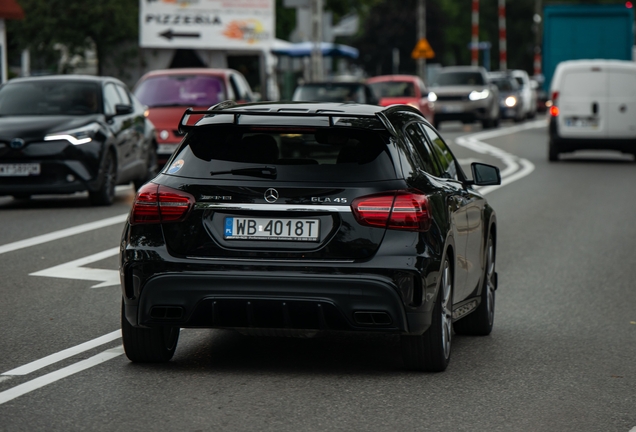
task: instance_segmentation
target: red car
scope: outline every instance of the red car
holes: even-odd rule
[[[148,117],[155,126],[158,146],[158,161],[160,165],[165,164],[181,141],[182,137],[178,130],[178,124],[186,108],[191,107],[200,110],[204,110],[220,102],[227,100],[234,100],[240,103],[254,101],[254,96],[248,83],[241,73],[232,69],[190,68],[170,69],[151,71],[142,76],[135,86],[133,92],[140,102],[148,107]]]
[[[416,75],[386,75],[369,78],[366,83],[371,87],[375,94],[379,99],[379,105],[386,106],[397,104],[405,104],[419,109],[429,122],[433,123],[433,111],[428,100],[428,91],[425,86],[423,81]]]

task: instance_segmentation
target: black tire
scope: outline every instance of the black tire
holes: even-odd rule
[[[551,162],[555,162],[559,160],[559,151],[558,146],[552,138],[549,140],[548,151],[548,160]]]
[[[153,142],[148,151],[146,161],[146,171],[143,177],[140,178],[133,181],[134,187],[137,190],[141,188],[144,184],[151,180],[157,175],[159,171],[158,162],[157,149]]]
[[[110,205],[114,202],[117,173],[117,168],[114,154],[112,151],[108,151],[103,160],[100,169],[100,185],[97,190],[88,192],[90,200],[92,205],[103,206]]]
[[[433,311],[431,326],[423,335],[405,335],[401,336],[402,356],[406,369],[431,372],[443,372],[450,362],[452,334],[452,307],[453,275],[448,256],[443,262],[439,288]]]
[[[123,345],[125,350],[126,355],[131,362],[149,363],[168,362],[173,356],[178,342],[180,329],[177,327],[141,328],[133,327],[125,317],[123,299],[122,301],[121,325]]]
[[[491,233],[488,240],[486,251],[486,263],[484,271],[484,279],[482,287],[481,298],[480,304],[476,310],[467,316],[455,322],[453,326],[456,334],[464,335],[474,335],[485,336],[491,333],[494,324],[495,302],[495,293],[497,286],[497,278],[495,269],[496,257],[496,249],[493,238]]]

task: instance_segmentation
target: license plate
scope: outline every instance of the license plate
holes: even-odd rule
[[[443,106],[442,109],[443,112],[451,113],[455,113],[463,111],[461,106],[454,105],[450,105],[448,106]]]
[[[585,127],[598,128],[598,119],[594,118],[565,118],[565,125],[569,127]]]
[[[178,144],[159,144],[157,148],[157,153],[160,154],[172,154],[178,146]]]
[[[226,217],[225,221],[224,238],[230,240],[273,240],[296,241],[318,241],[320,229],[320,219],[286,219]]]
[[[0,164],[0,176],[18,176],[22,177],[29,176],[35,176],[40,175],[41,169],[39,163],[25,163],[21,164]]]

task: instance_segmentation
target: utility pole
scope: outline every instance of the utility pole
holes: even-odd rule
[[[500,70],[505,71],[507,68],[507,47],[506,24],[506,11],[505,0],[498,0],[498,13],[499,35],[499,62]]]
[[[418,0],[417,11],[417,24],[418,34],[417,39],[419,41],[426,38],[426,9],[425,0]],[[420,78],[426,83],[426,58],[418,58],[417,63],[417,73]]]
[[[321,46],[323,37],[322,33],[323,25],[322,21],[323,7],[323,0],[311,0],[311,31],[313,46],[311,57],[311,80],[315,82],[323,80],[323,59]]]
[[[471,50],[471,66],[478,66],[479,37],[479,0],[472,0],[472,8],[471,21],[472,27]]]

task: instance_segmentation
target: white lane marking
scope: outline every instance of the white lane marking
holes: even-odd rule
[[[110,349],[89,358],[37,378],[19,385],[10,389],[0,392],[0,405],[12,400],[20,396],[77,373],[105,362],[121,355],[125,352],[122,346],[116,348]]]
[[[116,285],[120,285],[120,278],[119,271],[114,270],[81,267],[87,264],[105,259],[118,254],[119,252],[119,246],[111,249],[79,259],[29,274],[32,276],[40,276],[71,279],[99,281],[100,283],[92,286],[91,288],[97,288]]]
[[[500,185],[484,187],[479,189],[480,193],[486,194],[522,178],[530,174],[536,167],[528,160],[514,155],[492,145],[486,143],[480,140],[489,139],[519,132],[525,130],[544,127],[547,127],[547,120],[543,119],[519,125],[492,131],[484,131],[459,137],[455,139],[455,143],[478,153],[492,156],[500,160],[504,163],[505,167],[501,172],[502,181]]]
[[[104,344],[108,343],[121,337],[121,330],[117,330],[94,339],[39,359],[27,364],[3,373],[2,376],[8,376],[25,375],[65,359],[94,348]]]
[[[52,241],[93,230],[125,222],[129,214],[124,214],[97,221],[76,226],[27,239],[3,245],[0,246],[0,254],[9,252],[33,246]]]

